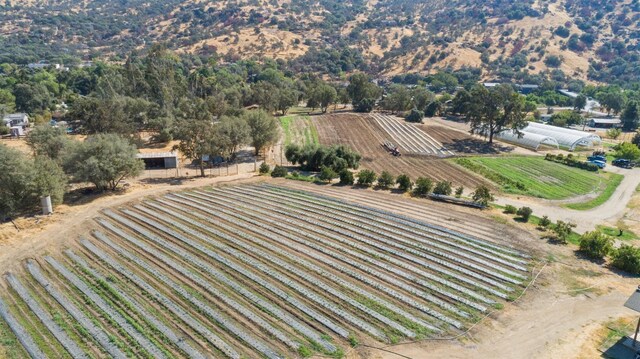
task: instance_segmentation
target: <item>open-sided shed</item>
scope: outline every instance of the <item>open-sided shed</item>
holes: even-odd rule
[[[136,156],[143,160],[145,164],[145,169],[173,169],[178,167],[178,158],[176,152],[165,152],[161,153],[140,153]]]

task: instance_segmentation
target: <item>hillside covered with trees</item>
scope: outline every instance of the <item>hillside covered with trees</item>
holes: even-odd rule
[[[535,82],[540,75],[558,80],[569,78],[621,84],[636,81],[640,70],[638,51],[640,4],[637,0],[530,0],[522,1],[486,0],[415,1],[397,0],[364,1],[252,0],[222,1],[133,0],[114,2],[99,0],[81,2],[65,1],[32,1],[12,0],[0,5],[0,62],[24,64],[44,60],[68,64],[96,58],[122,62],[132,50],[143,50],[151,43],[162,42],[177,52],[201,56],[213,56],[228,62],[254,57],[277,58],[288,63],[290,68],[299,72],[315,72],[337,76],[357,70],[376,75],[394,75],[409,72],[427,74],[439,69],[482,68],[483,78],[524,83]]]

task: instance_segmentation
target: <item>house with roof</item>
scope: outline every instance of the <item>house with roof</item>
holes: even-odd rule
[[[24,128],[28,126],[29,124],[29,118],[27,114],[25,113],[16,113],[12,114],[8,114],[3,117],[2,124],[7,127],[20,127]]]

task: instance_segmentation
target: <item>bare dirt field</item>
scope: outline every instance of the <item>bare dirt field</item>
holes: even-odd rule
[[[362,167],[373,170],[379,173],[385,170],[395,175],[405,173],[414,178],[424,176],[438,181],[443,180],[451,181],[455,185],[462,185],[466,187],[473,188],[486,181],[437,157],[421,155],[404,155],[400,157],[394,157],[383,148],[380,144],[391,139],[385,137],[385,132],[371,116],[365,114],[343,113],[313,117],[313,123],[318,131],[319,139],[321,144],[330,145],[342,144],[347,145],[362,154],[363,158],[361,162]]]

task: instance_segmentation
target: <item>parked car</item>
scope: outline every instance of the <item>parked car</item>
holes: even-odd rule
[[[606,163],[607,161],[606,157],[605,156],[597,155],[592,155],[594,156],[590,156],[586,159],[589,161],[600,161]]]
[[[612,164],[615,166],[623,168],[633,168],[634,164],[630,160],[626,159],[617,159],[612,162]]]
[[[606,167],[606,162],[595,160],[589,160],[588,163],[596,165],[598,168],[603,169]]]

